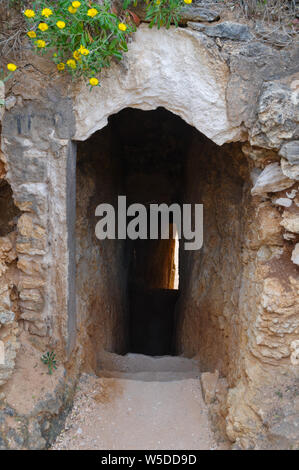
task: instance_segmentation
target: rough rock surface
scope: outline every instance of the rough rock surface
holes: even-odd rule
[[[289,161],[283,158],[281,160],[281,167],[283,174],[287,176],[287,177],[298,181],[299,179],[299,163],[297,164],[289,163]]]
[[[5,99],[5,106],[6,110],[10,110],[15,105],[17,101],[16,97],[13,95],[10,96]]]
[[[75,382],[68,378],[62,365],[58,364],[58,368],[51,377],[47,371],[47,366],[42,363],[40,359],[41,355],[44,351],[42,343],[34,342],[34,338],[23,332],[20,337],[21,347],[20,353],[17,357],[14,375],[8,383],[2,388],[2,396],[0,400],[0,450],[16,449],[20,450],[27,449],[35,450],[47,448],[62,428],[67,414],[72,404]]]
[[[289,139],[294,139],[298,132],[298,70],[299,52],[298,48],[291,48],[289,52],[284,49],[280,51],[258,41],[250,41],[237,45],[232,52],[230,45],[224,43],[221,50],[226,54],[230,70],[230,74],[227,91],[228,109],[229,120],[236,125],[244,123],[249,133],[249,139],[252,144],[261,147],[265,154],[265,149],[279,148]]]
[[[201,376],[201,383],[203,395],[204,400],[206,404],[210,404],[214,401],[216,394],[216,389],[219,376],[219,372],[215,371],[214,373],[206,372],[202,373]]]
[[[282,215],[282,219],[281,224],[284,228],[290,232],[296,233],[299,234],[299,215],[298,210],[295,212],[284,211]]]
[[[258,177],[253,188],[252,187],[251,194],[254,196],[260,196],[264,195],[269,192],[278,192],[284,189],[290,188],[294,183],[289,177],[284,174],[279,164],[277,163],[272,163],[265,168]]]
[[[194,22],[188,22],[188,26],[197,31],[202,32],[208,36],[213,37],[232,40],[243,41],[248,41],[253,38],[247,25],[230,22],[223,22],[216,25],[208,26],[204,25]]]
[[[296,165],[294,164],[299,164],[299,140],[295,141],[291,141],[287,143],[282,146],[279,152],[279,154],[287,160],[291,164]]]
[[[257,111],[258,118],[256,122],[250,130],[250,140],[251,144],[268,148],[278,148],[288,140],[292,140],[298,138],[299,134],[299,80],[294,79],[290,84],[280,83],[276,81],[270,81],[264,84],[259,100]]]
[[[18,325],[16,321],[15,307],[12,300],[12,293],[14,284],[12,278],[9,282],[10,264],[16,259],[16,253],[13,246],[14,235],[4,237],[0,237],[0,341],[2,348],[3,356],[0,365],[0,385],[5,384],[12,374],[14,370],[16,357],[19,346],[19,342],[17,338],[18,332]]]
[[[195,4],[196,5],[191,5],[182,9],[181,18],[181,23],[192,22],[212,22],[216,21],[220,19],[220,16],[218,12],[212,9],[200,6]]]
[[[290,207],[292,204],[292,200],[290,198],[286,198],[280,197],[282,198],[273,199],[273,204],[284,207]]]
[[[294,264],[299,265],[299,244],[298,242],[295,246],[294,250],[293,248],[291,259]]]
[[[105,126],[109,115],[127,107],[131,107],[146,110],[154,109],[161,106],[179,115],[188,123],[195,127],[211,139],[220,145],[227,141],[237,140],[240,135],[240,129],[231,126],[227,117],[225,90],[228,78],[228,68],[215,43],[210,39],[186,28],[175,29],[171,27],[166,36],[162,30],[149,30],[148,25],[141,25],[137,32],[121,67],[112,67],[111,74],[104,73],[101,87],[96,87],[91,94],[84,84],[76,93],[75,105],[76,119],[78,124],[75,139],[84,140],[97,130]]]

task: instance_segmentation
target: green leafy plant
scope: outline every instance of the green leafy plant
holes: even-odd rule
[[[135,30],[135,26],[126,21],[127,15],[120,19],[112,10],[110,1],[106,0],[100,5],[94,5],[88,0],[75,1],[65,0],[57,0],[52,8],[49,1],[38,0],[32,3],[32,9],[26,9],[24,12],[29,28],[27,35],[32,40],[34,48],[42,54],[47,53],[51,50],[53,58],[59,71],[67,70],[75,77],[83,76],[88,77],[91,85],[95,86],[99,84],[97,76],[103,67],[109,67],[113,58],[121,60],[127,49],[127,37]]]
[[[87,77],[91,86],[100,85],[98,77],[102,69],[110,66],[112,59],[121,60],[128,49],[127,43],[129,35],[136,31],[136,15],[127,10],[133,0],[124,0],[123,9],[120,17],[116,14],[116,10],[112,5],[110,0],[106,0],[101,4],[86,0],[75,1],[69,0],[57,0],[53,3],[48,0],[36,0],[32,2],[32,7],[24,10],[28,28],[27,35],[31,39],[34,49],[41,54],[52,53],[52,58],[60,72],[67,70],[74,77]],[[146,17],[150,22],[150,28],[155,25],[159,28],[163,26],[169,27],[172,22],[178,27],[179,19],[179,14],[184,4],[190,4],[193,0],[146,0]]]
[[[48,369],[49,375],[52,375],[53,371],[57,369],[57,364],[56,355],[53,351],[51,352],[48,351],[48,352],[44,354],[41,358],[41,360],[44,364],[48,366]]]

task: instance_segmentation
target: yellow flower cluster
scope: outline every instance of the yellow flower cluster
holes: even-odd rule
[[[71,5],[68,7],[68,11],[72,14],[76,14],[77,10],[81,5],[82,4],[78,1],[73,1]],[[89,8],[87,12],[87,16],[93,18],[99,13],[97,9],[95,8]],[[53,11],[49,8],[43,8],[41,15],[47,18],[53,14]],[[24,15],[28,18],[32,18],[35,16],[35,12],[31,9],[27,9],[26,11],[25,9]],[[59,28],[62,29],[66,26],[65,25],[64,23],[64,26],[59,26],[58,23],[60,23],[60,25],[65,22],[60,21],[56,23]],[[185,0],[183,1],[190,2],[190,4],[192,0]]]
[[[60,61],[56,66],[58,71],[62,71],[65,70],[66,66],[74,70],[77,68],[77,62],[81,62],[82,66],[86,71],[86,64],[82,63],[82,56],[87,56],[90,54],[90,50],[81,44],[79,48],[73,52],[73,58],[68,59],[65,63]],[[70,14],[75,14],[81,5],[80,1],[75,0],[71,1],[67,9]],[[87,10],[87,16],[94,19],[99,13],[96,7],[92,7]],[[46,18],[49,18],[53,13],[52,8],[42,8],[41,15]],[[34,43],[37,48],[46,48],[46,41],[41,39],[37,39]],[[37,27],[42,33],[49,29],[49,25],[44,22],[40,22]],[[36,14],[34,10],[26,9],[23,14],[28,18],[34,18]],[[57,28],[62,30],[67,26],[64,20],[58,20],[56,23]],[[96,86],[100,83],[96,77],[92,77],[88,80],[91,86]],[[33,39],[37,38],[37,33],[33,30],[29,30],[27,34],[29,38]],[[118,29],[124,33],[127,29],[127,25],[123,23],[118,23]],[[13,64],[8,64],[7,67],[9,71],[15,71],[17,67]],[[187,3],[191,3],[193,0],[183,0]],[[158,6],[162,0],[156,0]],[[57,59],[57,53],[52,56]]]
[[[192,0],[184,0],[184,3],[189,4],[193,3],[192,2]]]

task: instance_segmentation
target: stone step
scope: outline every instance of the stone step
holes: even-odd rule
[[[134,354],[130,353],[123,356],[118,355],[113,353],[103,352],[98,360],[97,369],[99,374],[110,371],[111,372],[131,373],[136,374],[142,372],[150,373],[151,372],[171,372],[173,376],[182,373],[187,373],[192,375],[193,377],[198,375],[199,367],[198,361],[195,358],[191,359],[179,356],[165,356],[159,357],[147,356],[140,354]]]
[[[100,378],[115,378],[123,380],[139,381],[148,382],[173,382],[191,379],[198,379],[200,375],[198,371],[193,371],[181,372],[173,371],[169,372],[163,371],[154,371],[132,372],[126,372],[112,371],[102,370],[97,373]]]

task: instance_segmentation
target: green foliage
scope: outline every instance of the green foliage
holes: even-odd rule
[[[93,6],[89,0],[81,0],[79,8],[74,8],[70,0],[59,0],[52,6],[49,1],[39,0],[33,2],[32,10],[36,13],[34,17],[27,17],[28,26],[33,36],[31,39],[36,50],[43,54],[52,51],[53,59],[61,71],[66,68],[73,76],[95,77],[103,67],[110,67],[112,57],[121,60],[127,50],[127,36],[134,31],[135,27],[122,21],[112,12],[110,2],[106,0],[101,6],[97,4]],[[50,9],[51,14],[45,15],[45,9]],[[44,30],[40,28],[48,28]]]
[[[54,352],[52,351],[53,352],[48,352],[44,354],[41,358],[42,362],[49,367],[48,368],[49,375],[52,375],[53,371],[57,369],[57,365],[56,356]]]
[[[180,13],[184,5],[192,2],[192,0],[187,1],[181,0],[145,0],[146,4],[146,21],[149,21],[149,27],[157,26],[158,30],[163,26],[168,29],[172,23],[176,25],[174,26],[178,26],[180,18]],[[123,8],[127,9],[131,3],[136,7],[137,1],[135,0],[124,0]]]
[[[74,77],[88,77],[90,85],[94,86],[100,84],[97,77],[102,69],[110,66],[112,59],[121,60],[128,49],[127,43],[129,35],[135,31],[136,27],[133,21],[134,17],[128,8],[134,0],[124,0],[123,11],[120,18],[115,12],[109,0],[105,0],[101,5],[88,0],[73,1],[69,0],[34,0],[31,8],[24,11],[28,28],[27,35],[31,40],[35,49],[38,53],[45,54],[50,52],[59,72],[66,70]],[[179,13],[184,3],[191,3],[192,0],[147,0],[146,13],[146,19],[150,22],[149,27],[156,25],[159,29],[162,25],[168,28],[172,22],[178,27]]]
[[[9,72],[10,73],[6,74],[7,72],[5,72],[3,68],[0,68],[0,81],[4,82],[4,83],[12,77],[13,73],[14,72]]]

